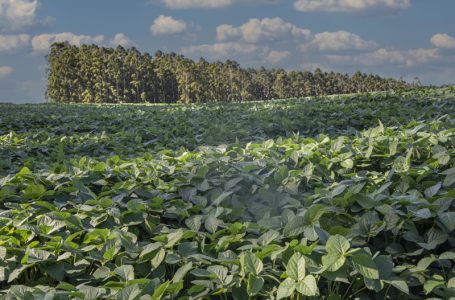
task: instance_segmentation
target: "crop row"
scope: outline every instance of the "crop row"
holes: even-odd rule
[[[23,152],[37,161],[0,178],[0,280],[5,297],[53,299],[130,299],[269,298],[382,299],[455,298],[455,131],[453,118],[446,116],[436,120],[391,127],[380,124],[354,134],[332,134],[306,137],[295,134],[258,142],[229,144],[218,146],[202,146],[195,150],[155,148],[155,152],[147,153],[144,140],[122,145],[121,137],[111,150],[105,142],[102,155],[84,145],[87,155],[72,156],[66,148],[59,153],[61,161],[39,166],[40,156],[32,152],[31,141],[26,141]],[[275,114],[280,121],[288,120],[293,132],[300,117],[297,113],[286,120],[284,113],[292,115],[294,110],[280,110],[274,105],[269,117]],[[311,118],[304,126],[318,121],[327,131],[338,121],[335,108],[332,118],[325,120]],[[358,108],[349,122],[364,122],[355,126],[364,126],[377,120],[363,120],[362,109]],[[250,126],[245,131],[261,128],[258,139],[270,134],[264,126]],[[26,125],[10,138],[17,139],[16,152],[22,147],[20,137]],[[53,137],[40,140],[41,129],[37,128],[36,140],[45,145],[53,142]],[[433,103],[420,114],[439,114]],[[242,115],[247,119],[239,124],[252,124],[255,113]],[[138,108],[121,107],[129,119]],[[299,113],[319,109],[323,104],[300,108]],[[43,126],[48,127],[54,117],[51,110]],[[405,112],[412,115],[419,111],[417,104]],[[118,108],[103,107],[106,116]],[[387,124],[396,122],[390,110]],[[440,101],[441,106],[453,109],[449,102]],[[210,118],[219,108],[214,107],[206,118]],[[182,122],[199,122],[187,117]],[[92,115],[102,109],[93,106]],[[154,110],[141,108],[145,115]],[[80,127],[91,125],[81,120]],[[54,110],[68,109],[55,105]]]

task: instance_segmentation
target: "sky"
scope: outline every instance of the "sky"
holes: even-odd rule
[[[289,70],[312,70],[319,68],[325,71],[333,71],[352,74],[356,70],[413,81],[417,76],[423,84],[455,84],[455,0],[128,0],[0,0],[0,102],[24,103],[45,101],[44,94],[46,82],[46,55],[52,42],[68,41],[75,45],[95,43],[106,47],[125,46],[154,54],[157,50],[180,53],[194,59],[205,58],[210,61],[233,59],[245,67],[283,68]]]

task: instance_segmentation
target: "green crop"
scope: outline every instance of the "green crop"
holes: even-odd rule
[[[4,299],[261,299],[448,299],[455,296],[455,127],[453,89],[440,89],[399,95],[381,94],[307,100],[200,106],[145,106],[1,105],[0,120],[1,173],[0,184],[0,289]]]

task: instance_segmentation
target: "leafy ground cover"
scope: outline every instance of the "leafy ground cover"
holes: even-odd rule
[[[298,299],[448,299],[455,296],[455,140],[454,97],[449,89],[400,95],[368,95],[327,100],[308,100],[206,106],[73,106],[51,105],[2,106],[0,129],[2,172],[0,179],[0,283],[4,299],[201,299],[293,298]]]

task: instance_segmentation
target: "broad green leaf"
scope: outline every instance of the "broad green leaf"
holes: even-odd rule
[[[344,160],[341,164],[342,167],[346,169],[352,169],[354,165],[354,163],[352,159],[346,159],[348,160]]]
[[[294,292],[296,288],[296,282],[290,278],[288,278],[281,282],[280,284],[277,291],[277,295],[276,298],[277,300],[290,297]]]
[[[138,299],[138,295],[139,297],[142,293],[141,289],[138,287],[140,286],[136,284],[125,287],[116,294],[116,299],[119,300],[133,300]]]
[[[328,240],[325,246],[326,250],[329,254],[334,254],[345,255],[350,248],[350,244],[348,240],[344,237],[340,235],[334,235],[336,236],[331,236]]]
[[[385,281],[400,291],[406,294],[409,294],[409,289],[408,285],[405,280],[404,280],[400,278],[393,278],[389,280],[387,280]]]
[[[289,277],[295,281],[300,281],[304,279],[306,274],[305,265],[305,258],[301,254],[297,252],[290,258],[286,266],[286,272]]]
[[[211,233],[215,233],[219,225],[219,221],[215,216],[211,215],[209,215],[206,219],[204,225],[207,231]]]
[[[317,296],[319,293],[319,291],[315,277],[313,275],[309,275],[304,278],[304,280],[298,282],[296,288],[299,293],[305,296],[311,297],[313,296]]]
[[[254,296],[258,294],[262,289],[264,285],[264,280],[262,277],[258,277],[250,273],[248,277],[247,288],[247,292],[249,296]]]
[[[129,281],[134,280],[134,267],[131,265],[123,265],[119,267],[118,267],[113,271],[118,275],[125,281]]]
[[[262,246],[266,246],[269,245],[269,244],[280,236],[279,232],[274,230],[269,230],[261,236],[260,236],[258,240],[258,244]]]
[[[442,183],[440,182],[428,188],[424,191],[425,196],[428,198],[430,198],[434,196],[438,193],[442,186]]]
[[[368,254],[362,253],[356,253],[352,258],[353,265],[356,270],[366,278],[372,280],[379,279],[379,271],[377,266],[373,260]]]
[[[390,279],[393,274],[393,268],[394,266],[393,261],[391,256],[381,255],[378,256],[373,259],[375,263],[378,268],[379,274],[379,276],[381,280],[385,280]]]
[[[175,245],[182,239],[183,235],[183,230],[179,229],[178,231],[172,232],[167,235],[167,243],[165,247],[167,248],[171,248]]]
[[[226,267],[219,265],[212,265],[208,267],[207,270],[208,271],[216,275],[218,279],[222,282],[224,282],[225,281],[227,276],[228,276],[228,270]]]
[[[306,212],[304,216],[304,219],[307,224],[316,224],[320,221],[319,220],[323,215],[326,211],[326,206],[325,206],[321,204],[314,204],[316,205],[312,205]]]
[[[162,245],[162,244],[157,242],[155,243],[151,243],[144,246],[139,256],[142,259],[147,260],[151,259],[154,255],[154,254]]]
[[[444,278],[438,275],[434,275],[433,277],[427,280],[424,284],[424,290],[426,295],[430,294],[436,288],[445,286],[445,283]]]
[[[448,231],[449,232],[451,232],[455,230],[455,212],[447,212],[439,214],[438,219],[444,226]]]
[[[399,173],[403,173],[409,171],[410,167],[409,165],[406,157],[401,156],[397,158],[396,159],[393,165],[393,169],[397,172]]]
[[[261,260],[254,254],[250,252],[242,252],[240,255],[240,261],[242,268],[243,272],[247,273],[251,273],[255,275],[259,275],[262,272],[263,268],[263,264]]]
[[[186,275],[193,267],[192,261],[182,266],[176,271],[172,280],[173,283],[176,283],[182,280],[183,280]]]
[[[151,261],[151,265],[156,269],[161,264],[164,259],[166,255],[166,253],[164,249],[162,247],[156,254]]]
[[[185,219],[185,223],[188,228],[192,230],[197,232],[200,230],[202,223],[202,217],[200,216],[192,216],[189,218]]]
[[[164,295],[166,291],[170,284],[170,283],[171,282],[167,281],[162,284],[156,289],[155,290],[152,295],[152,300],[160,300]]]
[[[343,255],[338,253],[329,253],[329,254],[322,256],[322,261],[323,267],[327,270],[331,272],[334,272],[341,268],[345,263],[347,258]]]

